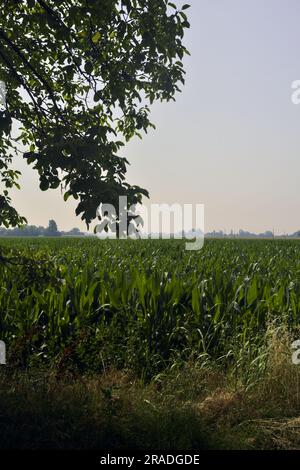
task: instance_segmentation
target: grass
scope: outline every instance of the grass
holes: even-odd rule
[[[16,367],[43,367],[76,368],[82,373],[91,372],[102,373],[104,369],[123,368],[133,370],[136,375],[149,379],[177,363],[189,361],[193,356],[206,355],[216,360],[223,357],[240,368],[251,371],[251,363],[259,358],[268,323],[277,321],[278,326],[287,325],[291,330],[298,327],[300,315],[300,290],[299,267],[300,244],[296,241],[229,241],[209,240],[201,252],[187,252],[183,241],[125,241],[21,239],[0,241],[6,256],[12,256],[15,264],[0,264],[0,338],[7,343],[10,364]]]
[[[120,242],[92,240],[13,239],[1,241],[1,254],[11,258],[11,263],[0,265],[0,337],[7,345],[7,366],[0,366],[0,448],[131,449],[273,449],[300,448],[300,398],[298,369],[291,361],[291,343],[300,337],[300,282],[299,273],[300,245],[298,241],[258,240],[210,240],[200,252],[192,253],[185,251],[183,241],[160,241]]]
[[[129,372],[112,370],[100,375],[71,377],[67,374],[58,378],[56,371],[27,370],[18,372],[2,368],[0,378],[0,417],[1,427],[0,448],[53,449],[159,449],[163,450],[256,449],[300,449],[300,369],[291,363],[290,338],[286,332],[270,330],[268,364],[261,378],[250,387],[245,386],[244,377],[237,377],[236,371],[230,369],[225,372],[216,364],[186,364],[180,368],[175,368],[157,376],[149,383],[145,383]]]

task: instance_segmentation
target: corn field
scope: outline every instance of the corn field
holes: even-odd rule
[[[201,362],[214,360],[222,364],[254,364],[263,345],[268,324],[285,325],[292,329],[298,325],[300,316],[300,242],[284,240],[208,240],[200,252],[185,251],[185,241],[169,240],[115,241],[92,239],[33,239],[1,239],[1,255],[7,260],[0,265],[1,286],[0,295],[0,339],[6,341],[9,366],[15,367],[42,366],[82,372],[98,372],[112,367],[127,368],[144,377],[152,377],[169,367],[192,359]]]

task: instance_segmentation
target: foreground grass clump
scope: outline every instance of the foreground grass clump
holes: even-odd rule
[[[109,371],[100,375],[71,377],[67,374],[57,377],[57,371],[46,372],[33,370],[20,372],[2,368],[0,376],[0,417],[1,425],[0,448],[53,449],[154,449],[169,450],[238,449],[300,449],[300,398],[299,389],[300,369],[291,363],[290,352],[290,338],[288,334],[279,330],[269,330],[267,365],[259,380],[246,385],[244,375],[238,376],[235,369],[221,370],[219,365],[207,362],[188,364],[161,374],[146,384],[129,372]]]

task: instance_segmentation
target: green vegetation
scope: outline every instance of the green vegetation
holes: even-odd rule
[[[42,192],[60,187],[66,201],[70,197],[77,201],[76,213],[89,225],[96,216],[96,210],[101,203],[109,203],[118,208],[118,196],[128,196],[128,207],[141,201],[143,196],[148,196],[147,190],[127,182],[127,168],[129,163],[121,149],[133,136],[141,136],[155,126],[150,120],[150,107],[156,101],[173,101],[185,81],[184,58],[188,52],[183,43],[184,32],[190,27],[187,15],[187,3],[180,8],[167,0],[100,0],[96,1],[76,0],[17,0],[1,3],[0,28],[0,79],[6,86],[6,100],[0,108],[0,181],[3,187],[0,193],[0,224],[7,228],[22,225],[26,220],[12,205],[10,187],[20,188],[18,181],[20,173],[15,167],[15,156],[18,151],[38,173]]]
[[[299,338],[300,292],[300,244],[296,241],[262,240],[209,240],[200,252],[185,252],[184,241],[101,241],[97,239],[4,239],[0,245],[7,262],[1,264],[0,317],[0,338],[7,343],[7,366],[1,366],[1,415],[9,431],[1,439],[0,446],[67,447],[126,446],[148,448],[158,445],[159,435],[162,448],[167,440],[180,448],[238,448],[299,446],[295,418],[300,412],[298,368],[291,361],[291,342]],[[31,424],[28,431],[31,441],[24,441],[17,431],[20,420]],[[62,440],[58,443],[51,433],[57,427],[61,430]],[[56,423],[61,414],[68,417],[66,422]],[[274,428],[280,429],[278,440],[274,438]],[[155,431],[161,425],[165,434]],[[65,396],[72,396],[68,404]]]
[[[212,359],[250,371],[249,364],[257,360],[257,356],[265,341],[264,333],[269,323],[292,326],[298,324],[300,312],[299,243],[280,241],[208,241],[201,252],[187,252],[182,241],[101,241],[93,239],[75,240],[30,239],[22,240],[2,240],[3,251],[13,262],[1,266],[0,306],[1,310],[1,339],[7,343],[10,361],[24,366],[59,362],[82,371],[100,372],[105,368],[128,368],[144,378],[151,378],[175,363],[188,360],[205,361]],[[258,370],[256,361],[253,369]]]

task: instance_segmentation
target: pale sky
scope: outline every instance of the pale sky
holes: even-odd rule
[[[300,0],[190,0],[191,7],[188,11],[192,28],[186,35],[185,43],[192,55],[185,62],[187,83],[175,103],[155,104],[152,109],[152,120],[158,128],[145,136],[141,142],[137,137],[124,148],[123,153],[131,163],[128,176],[130,182],[149,189],[152,203],[205,204],[205,231],[241,229],[259,232],[274,228],[276,233],[293,232],[300,229],[300,193],[298,189],[300,172],[300,106],[291,103],[291,83],[300,78]],[[39,191],[37,176],[20,160],[17,167],[24,173],[21,180],[22,190],[14,193],[14,202],[21,214],[27,217],[30,224],[47,225],[50,218],[56,219],[59,229],[70,229],[75,226],[85,229],[84,224],[74,214],[75,202],[64,203],[59,190]]]

